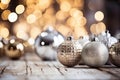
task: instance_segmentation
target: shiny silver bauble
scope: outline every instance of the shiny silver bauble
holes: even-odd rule
[[[107,62],[109,56],[107,47],[102,43],[101,42],[93,41],[95,42],[91,42],[85,45],[82,51],[82,52],[81,56],[84,63],[89,66],[94,67],[99,67],[103,65]]]
[[[21,42],[21,40],[18,40],[13,39],[9,40],[9,41],[7,45],[5,45],[5,50],[6,56],[12,59],[19,59],[24,53],[24,46]]]
[[[118,42],[114,44],[110,47],[109,51],[110,57],[110,59],[111,63],[118,67],[120,67],[120,42]]]
[[[57,52],[58,59],[62,65],[63,64],[64,66],[71,67],[72,67],[76,65],[80,62],[81,58],[81,54],[82,48],[80,44],[79,45],[79,41],[73,40],[67,40],[61,44],[58,48],[58,52],[57,50],[58,54]]]
[[[64,40],[64,39],[63,35],[59,33],[59,32],[55,30],[51,27],[49,27],[44,31],[39,34],[41,35],[38,35],[35,41],[35,47],[34,45],[36,53],[39,55],[37,56],[41,56],[39,57],[43,60],[56,60],[57,58],[57,48]]]

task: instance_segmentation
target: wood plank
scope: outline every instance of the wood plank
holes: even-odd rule
[[[120,68],[117,67],[113,65],[106,65],[103,67],[99,68],[100,71],[105,72],[114,76],[120,79]]]
[[[58,65],[60,64],[55,63],[53,64],[57,67],[55,68],[58,68],[60,72],[64,75],[65,79],[118,79],[118,77],[112,75],[103,71],[98,70],[95,68],[90,68],[84,65],[76,66],[74,68],[70,68],[62,66]]]
[[[33,62],[29,61],[27,62],[29,63],[27,63],[30,68],[28,76],[29,75],[38,75],[43,76],[40,78],[45,79],[63,79],[63,77],[62,76],[56,68],[52,66],[51,62],[36,62],[38,61],[35,62],[31,61]]]

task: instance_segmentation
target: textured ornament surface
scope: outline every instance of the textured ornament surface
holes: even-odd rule
[[[64,65],[70,67],[72,67],[78,64],[81,59],[81,50],[82,48],[78,41],[72,41],[74,40],[70,41],[66,41],[61,44],[58,48],[58,52],[57,57],[58,55],[58,60]]]
[[[107,47],[102,43],[100,42],[91,42],[87,44],[86,44],[83,49],[82,52],[81,56],[82,58],[82,59],[86,65],[94,67],[98,67],[104,65],[107,61],[109,56]]]
[[[120,67],[120,42],[114,44],[110,47],[109,51],[110,55],[110,59],[111,63],[119,67]]]

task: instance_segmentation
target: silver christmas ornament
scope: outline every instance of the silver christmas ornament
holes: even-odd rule
[[[75,40],[71,40],[71,37],[70,37],[58,47],[58,52],[57,50],[58,54],[57,52],[58,59],[62,65],[63,64],[64,66],[71,67],[72,67],[76,65],[80,62],[81,58],[81,55],[82,47],[79,43],[79,41]]]
[[[35,50],[38,55],[38,57],[39,55],[41,59],[44,60],[56,60],[57,58],[57,48],[64,40],[64,39],[63,35],[58,32],[51,27],[49,27],[44,31],[36,38],[35,43],[35,47],[34,45],[35,49]]]
[[[9,39],[11,40],[9,40],[7,45],[5,45],[5,50],[6,56],[7,56],[12,59],[19,59],[24,53],[24,46],[21,42],[21,40]]]
[[[103,32],[97,36],[97,37],[99,41],[104,43],[108,48],[112,46],[110,45],[112,45],[117,42],[117,39],[115,37],[111,36],[111,35],[108,30],[104,32]]]
[[[120,67],[120,39],[119,42],[116,43],[111,46],[109,50],[110,58],[111,63],[118,67]]]
[[[82,51],[81,58],[82,56],[82,59],[86,65],[93,67],[98,67],[104,65],[107,61],[109,56],[107,47],[102,43],[100,42],[95,41],[91,42],[85,45]]]

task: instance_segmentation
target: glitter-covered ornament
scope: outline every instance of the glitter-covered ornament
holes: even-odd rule
[[[103,65],[107,62],[109,56],[107,47],[102,43],[100,42],[95,41],[91,42],[85,45],[82,51],[81,58],[82,56],[82,59],[86,65],[93,67],[99,67]]]
[[[19,59],[24,53],[24,46],[21,42],[21,40],[10,39],[8,43],[5,47],[5,51],[6,55],[7,56],[12,59]]]
[[[57,48],[64,40],[64,39],[63,35],[59,33],[59,32],[55,30],[51,27],[48,27],[45,31],[41,32],[40,36],[39,34],[35,41],[35,50],[38,56],[41,56],[39,57],[43,60],[56,60],[57,58]]]
[[[116,43],[111,46],[109,50],[110,58],[111,63],[118,67],[120,67],[120,39],[119,42]]]
[[[82,48],[81,44],[78,43],[80,42],[76,40],[72,40],[72,37],[68,37],[66,41],[61,44],[58,48],[58,54],[57,52],[58,59],[60,62],[61,63],[65,66],[70,67],[72,67],[76,65],[80,62],[81,58],[81,54]]]

